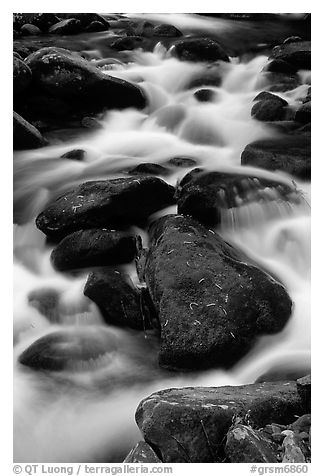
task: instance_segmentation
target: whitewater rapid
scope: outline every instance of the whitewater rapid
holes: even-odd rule
[[[154,391],[169,387],[197,385],[221,386],[251,383],[268,372],[306,371],[310,363],[310,184],[294,180],[295,185],[303,194],[305,200],[298,204],[267,202],[254,204],[231,210],[223,216],[221,228],[217,230],[225,239],[241,249],[263,268],[280,279],[293,300],[293,314],[281,334],[260,339],[250,353],[230,370],[214,370],[192,374],[172,374],[156,369],[154,362],[157,346],[154,336],[113,328],[124,350],[111,363],[96,362],[93,367],[78,375],[46,375],[23,368],[16,360],[20,353],[39,337],[68,326],[106,326],[96,306],[82,294],[87,274],[80,273],[76,276],[65,275],[54,271],[49,259],[51,248],[44,236],[34,225],[34,219],[50,200],[79,183],[90,180],[127,176],[127,170],[143,162],[165,163],[170,157],[183,156],[195,159],[198,166],[210,170],[250,173],[292,183],[292,177],[280,172],[273,173],[239,165],[241,153],[249,141],[276,136],[274,129],[252,119],[250,112],[253,98],[264,89],[259,73],[267,61],[267,56],[258,56],[245,64],[236,58],[216,69],[222,77],[221,87],[207,86],[216,93],[213,102],[199,103],[186,87],[191,80],[207,73],[209,68],[205,64],[181,62],[173,58],[160,43],[152,52],[133,52],[131,62],[126,65],[116,64],[106,73],[128,80],[137,80],[149,99],[149,107],[142,112],[131,109],[106,113],[100,121],[103,128],[69,141],[55,139],[52,145],[36,150],[14,153],[14,203],[17,222],[14,227],[14,458],[16,462],[42,462],[120,461],[139,438],[139,432],[134,421],[134,413],[140,400]],[[29,292],[42,288],[49,288],[59,291],[60,322],[51,323],[28,303]],[[297,107],[297,100],[307,95],[307,83],[292,91],[278,94],[288,101],[290,107]],[[86,155],[84,162],[60,159],[61,155],[73,149],[85,149]],[[193,167],[176,169],[165,180],[174,185]],[[152,353],[145,368],[130,356],[149,351],[151,347]],[[130,385],[126,383],[130,374],[145,376]],[[135,266],[129,265],[127,269],[136,284]],[[109,385],[112,376],[118,374],[119,385]],[[159,215],[177,211],[175,207],[170,207]],[[138,230],[146,244],[146,231]]]

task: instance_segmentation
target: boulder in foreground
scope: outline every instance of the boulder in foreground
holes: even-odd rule
[[[136,421],[147,443],[155,449],[164,463],[175,462],[183,463],[220,462],[224,459],[223,448],[225,437],[233,422],[234,417],[248,418],[254,427],[262,427],[273,422],[285,424],[291,423],[302,410],[295,382],[288,382],[284,381],[240,386],[171,388],[154,393],[143,400],[139,405],[136,412]]]

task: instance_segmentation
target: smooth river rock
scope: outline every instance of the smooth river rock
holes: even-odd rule
[[[129,263],[135,258],[136,250],[136,237],[126,232],[108,230],[95,228],[95,229],[79,230],[68,235],[56,246],[51,254],[51,260],[54,268],[61,271],[72,270],[87,267],[103,266]]]
[[[85,182],[64,194],[51,203],[36,219],[36,226],[48,236],[59,239],[77,230],[102,227],[110,229],[128,227],[133,224],[144,224],[150,215],[157,211],[174,204],[174,188],[162,180],[156,177],[147,177],[121,178],[117,179]]]

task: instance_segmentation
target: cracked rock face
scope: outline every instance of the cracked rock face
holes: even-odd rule
[[[149,230],[151,245],[145,266],[145,280],[152,300],[158,315],[161,328],[161,343],[159,362],[161,366],[174,369],[194,369],[220,366],[227,367],[238,361],[251,347],[259,335],[277,333],[283,328],[290,316],[292,303],[283,286],[262,271],[248,263],[247,257],[232,247],[213,231],[207,229],[191,218],[178,215],[169,215],[156,221]]]

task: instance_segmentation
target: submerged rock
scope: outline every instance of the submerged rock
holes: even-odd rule
[[[103,356],[107,359],[117,348],[117,342],[114,334],[106,331],[102,328],[99,329],[87,326],[84,329],[76,327],[71,330],[66,329],[48,334],[38,339],[25,350],[24,350],[17,360],[23,365],[27,366],[35,370],[55,371],[70,370],[81,370],[85,368],[87,363],[92,365],[95,360]]]
[[[15,111],[13,114],[13,146],[14,150],[29,149],[38,148],[44,146],[46,142],[39,131],[31,124],[28,122],[18,114]]]
[[[27,297],[29,305],[35,308],[51,322],[59,322],[59,312],[58,307],[60,296],[59,292],[53,288],[40,288],[30,292]]]
[[[130,452],[127,456],[123,462],[126,463],[160,463],[162,462],[158,457],[151,447],[145,441],[139,441],[135,446]]]
[[[80,161],[84,160],[86,153],[83,149],[74,149],[72,150],[67,152],[60,157],[64,159],[68,159]]]
[[[276,463],[278,462],[274,451],[268,441],[257,431],[246,425],[240,424],[236,424],[227,434],[225,448],[225,453],[230,463]]]
[[[110,108],[119,108],[132,107],[143,108],[146,104],[146,100],[142,91],[139,87],[121,79],[115,78],[105,74],[90,62],[84,59],[78,54],[62,48],[50,47],[45,47],[26,57],[26,63],[31,69],[33,76],[33,84],[51,95],[63,98],[69,102],[73,102],[76,109],[80,110],[86,107],[92,107],[92,109],[109,107]]]
[[[171,388],[154,393],[140,402],[136,412],[136,421],[144,437],[145,441],[155,449],[164,463],[173,462],[190,462],[194,463],[223,461],[224,456],[223,451],[225,437],[233,422],[233,417],[248,417],[253,427],[261,427],[274,421],[285,424],[294,421],[294,415],[300,413],[300,402],[296,389],[296,382],[288,382],[267,383],[241,386]]]
[[[197,160],[190,157],[184,157],[178,156],[170,159],[168,162],[170,164],[177,167],[186,168],[191,167],[197,165]]]
[[[89,229],[87,230],[79,230],[65,237],[54,249],[51,255],[51,260],[54,267],[61,271],[70,270],[87,267],[113,265],[127,263],[131,262],[135,258],[136,250],[136,238],[128,233],[113,231],[102,229]]]
[[[132,169],[128,171],[129,174],[134,175],[153,175],[166,176],[170,174],[170,170],[167,168],[159,164],[151,163],[143,163],[138,165]]]
[[[175,42],[172,48],[172,53],[176,56],[181,60],[187,61],[202,62],[212,62],[220,60],[222,61],[229,62],[229,58],[223,48],[219,43],[212,39],[208,38],[201,38],[186,38],[179,40]]]
[[[273,171],[280,170],[305,180],[309,180],[311,175],[311,142],[309,134],[297,135],[287,135],[283,137],[259,140],[247,145],[241,155],[241,165],[249,165]]]
[[[250,264],[246,256],[232,247],[219,236],[188,217],[169,215],[158,220],[149,228],[149,235],[151,244],[145,267],[145,280],[153,303],[157,312],[161,328],[161,343],[159,359],[160,366],[175,369],[193,369],[213,367],[229,367],[239,360],[252,347],[258,335],[271,334],[281,331],[290,317],[292,303],[284,288],[263,272]]]
[[[102,227],[110,229],[127,227],[133,224],[144,224],[152,213],[174,204],[174,188],[158,177],[132,177],[109,180],[85,182],[64,194],[50,204],[36,219],[36,226],[48,236],[55,238],[61,238],[77,230]]]
[[[151,326],[145,315],[141,300],[141,295],[138,289],[136,289],[128,275],[123,274],[119,271],[107,268],[95,271],[89,274],[84,290],[84,295],[97,304],[106,322],[109,324],[120,326],[125,326],[136,329],[146,329]]]
[[[255,176],[235,173],[217,172],[204,172],[199,169],[194,169],[182,179],[177,189],[177,194],[178,212],[184,215],[190,215],[203,223],[211,225],[219,224],[221,220],[222,211],[242,206],[251,202],[285,200],[299,202],[300,198],[296,190],[286,183]]]

